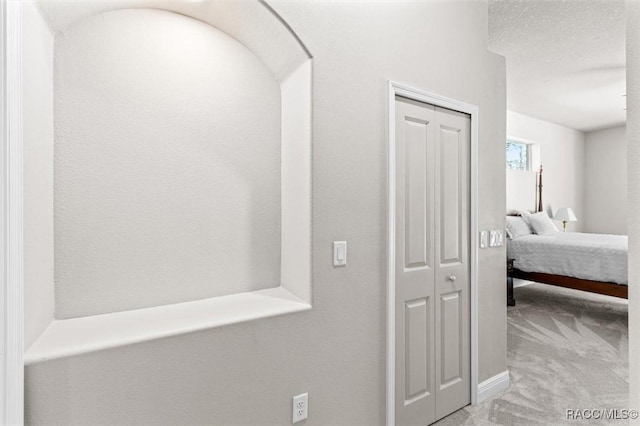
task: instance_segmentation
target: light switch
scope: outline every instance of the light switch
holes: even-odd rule
[[[333,266],[341,266],[346,265],[347,261],[347,245],[346,241],[333,241]]]
[[[489,246],[492,247],[501,247],[503,244],[503,231],[501,230],[493,230],[491,231],[490,232],[490,236]]]
[[[481,231],[480,234],[480,248],[487,248],[488,246],[488,231]]]

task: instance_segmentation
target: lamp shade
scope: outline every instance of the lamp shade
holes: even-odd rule
[[[559,208],[555,214],[554,216],[554,220],[566,222],[570,222],[577,221],[577,218],[571,208]]]

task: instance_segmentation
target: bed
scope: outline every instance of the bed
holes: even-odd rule
[[[532,281],[576,289],[623,298],[628,298],[627,258],[628,236],[580,233],[574,232],[557,232],[546,235],[529,234],[507,239],[507,257],[514,260],[514,268],[511,273],[512,277]],[[536,179],[536,212],[542,212],[542,166]]]

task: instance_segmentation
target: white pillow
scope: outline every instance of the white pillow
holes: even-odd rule
[[[514,239],[525,235],[529,235],[533,233],[531,229],[522,217],[518,216],[506,216],[506,225],[507,235],[512,239]]]
[[[527,211],[519,211],[519,213],[523,220],[531,227],[529,220],[531,216],[531,213]]]
[[[541,235],[552,235],[558,233],[558,230],[545,211],[532,214],[528,218],[528,222],[531,227],[536,234]]]

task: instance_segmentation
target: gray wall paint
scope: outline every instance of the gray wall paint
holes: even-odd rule
[[[24,2],[23,9],[23,79],[24,193],[24,317],[25,348],[28,348],[49,324],[54,316],[53,199],[53,47],[54,38],[34,3]]]
[[[310,417],[306,425],[373,425],[385,422],[386,272],[386,223],[387,79],[392,79],[473,104],[480,107],[479,228],[496,230],[504,226],[505,186],[505,59],[486,51],[487,1],[434,1],[398,3],[271,2],[275,9],[296,32],[314,56],[313,92],[313,311],[267,319],[34,365],[27,368],[27,421],[31,424],[291,424],[291,396],[309,391]],[[506,370],[505,249],[499,248],[479,251],[480,382]],[[331,267],[331,241],[345,239],[349,244],[349,264],[343,268]]]
[[[56,36],[55,248],[56,268],[56,319],[140,308],[279,286],[280,280],[280,87],[263,63],[241,44],[207,24],[176,14],[150,9],[111,11],[85,20]]]
[[[627,144],[628,221],[629,247],[629,354],[630,359],[637,360],[640,354],[640,317],[639,313],[640,297],[640,2],[633,0],[626,0],[626,54],[627,122],[626,126]],[[634,409],[640,409],[640,363],[630,361],[629,366],[630,389],[629,406]],[[632,425],[636,426],[640,421],[636,419],[631,421]]]
[[[621,126],[592,132],[586,133],[585,158],[585,182],[584,195],[585,211],[584,230],[588,232],[627,235],[627,151],[626,126]]]
[[[584,206],[585,136],[582,132],[527,116],[516,112],[508,111],[507,116],[507,133],[510,137],[519,138],[538,144],[540,151],[540,162],[543,166],[543,207],[551,217],[561,207],[571,207],[579,221],[567,224],[567,231],[582,231],[584,226]],[[556,225],[561,229],[562,223],[556,221]],[[533,164],[534,168],[540,164]],[[509,207],[509,198],[506,205]]]

